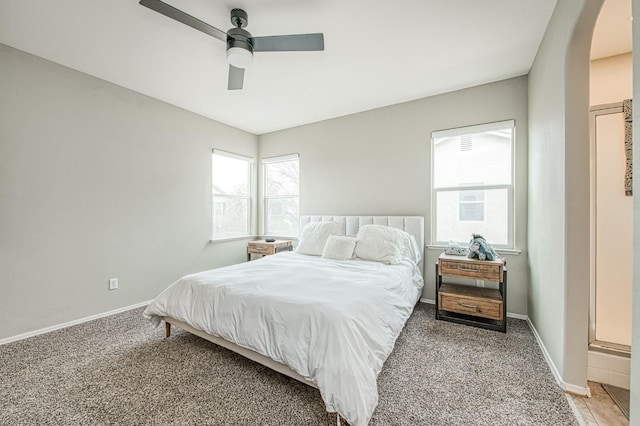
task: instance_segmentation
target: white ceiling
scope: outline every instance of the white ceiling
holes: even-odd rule
[[[255,36],[300,33],[324,32],[325,52],[299,52],[257,53],[252,67],[245,72],[244,90],[227,92],[227,66],[224,43],[139,5],[137,0],[0,0],[0,42],[250,132],[260,134],[525,74],[529,71],[557,0],[405,0],[396,2],[376,0],[165,0],[170,4],[220,29],[230,29],[229,10],[239,6],[249,13],[248,30]]]

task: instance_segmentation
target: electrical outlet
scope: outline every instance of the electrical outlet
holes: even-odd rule
[[[109,290],[114,290],[118,288],[118,278],[111,278],[113,279],[109,279]]]
[[[479,287],[485,287],[485,283],[484,280],[476,280],[476,286]]]

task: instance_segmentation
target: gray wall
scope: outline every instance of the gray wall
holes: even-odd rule
[[[300,153],[300,214],[381,215],[425,215],[426,241],[430,241],[430,139],[432,131],[510,119],[516,119],[516,148],[517,160],[516,193],[516,243],[521,255],[508,255],[509,279],[508,312],[527,314],[527,286],[528,274],[526,222],[527,174],[527,77],[511,79],[321,122],[259,136],[259,153],[262,158],[292,153]],[[433,266],[441,250],[427,250],[425,266],[426,286],[422,296],[433,300],[435,291]]]
[[[562,380],[570,386],[586,388],[588,329],[589,279],[589,137],[588,133],[589,53],[593,29],[602,0],[558,1],[529,76],[529,194],[528,225],[530,265],[529,316],[540,336]]]
[[[211,151],[214,147],[256,157],[258,137],[0,44],[0,286],[0,339],[127,306],[153,298],[165,287],[184,274],[244,261],[246,240],[211,244]],[[120,289],[108,292],[108,278],[119,277]]]

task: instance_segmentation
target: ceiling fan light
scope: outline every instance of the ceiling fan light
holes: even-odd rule
[[[251,65],[253,60],[253,54],[249,50],[239,47],[231,47],[227,49],[227,55],[228,63],[233,66],[237,68],[245,68]]]

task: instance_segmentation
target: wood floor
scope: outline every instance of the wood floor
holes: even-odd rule
[[[628,426],[629,422],[622,412],[605,391],[599,383],[592,382],[588,382],[591,393],[590,398],[567,394],[568,399],[582,418],[578,419],[581,425],[592,426]]]

